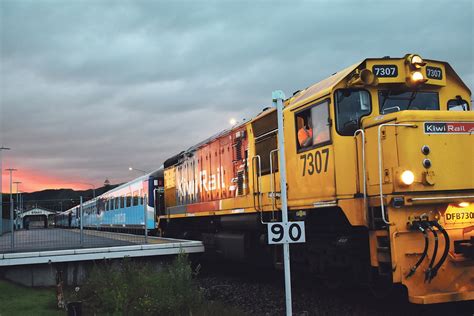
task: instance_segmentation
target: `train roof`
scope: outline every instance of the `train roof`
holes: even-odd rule
[[[223,130],[200,142],[177,154],[173,156],[172,156],[166,160],[165,161],[162,167],[167,168],[176,164],[184,157],[191,154],[204,145],[209,143],[216,139],[229,134],[234,130],[240,129],[239,128],[243,125],[249,123],[246,121],[227,129]]]
[[[127,187],[133,184],[148,180],[151,177],[156,177],[163,176],[164,168],[162,164],[159,168],[139,177],[135,178],[130,181],[127,182],[100,195],[87,201],[83,202],[83,206],[86,206],[94,202],[102,197],[119,190]],[[63,212],[64,213],[73,211],[75,208],[79,206],[80,205],[76,205],[71,208]]]
[[[329,77],[322,80],[296,93],[285,101],[285,106],[298,106],[330,93],[335,86],[350,75],[357,69],[368,61],[375,60],[401,60],[405,59],[407,55],[403,57],[397,58],[384,57],[382,58],[367,58],[360,62],[343,69],[340,71],[333,74]],[[435,62],[444,64],[447,72],[458,80],[469,92],[471,95],[471,91],[454,70],[449,63],[437,60],[423,59],[427,62]]]
[[[403,57],[397,58],[384,57],[382,58],[367,58],[362,61],[345,68],[318,82],[302,90],[295,92],[293,96],[285,100],[284,104],[287,107],[296,107],[309,102],[315,99],[330,93],[336,85],[349,76],[362,65],[371,60],[400,60],[405,59],[407,55]],[[273,107],[267,107],[250,120],[244,122],[229,129],[226,129],[217,133],[210,137],[167,159],[164,163],[164,168],[172,166],[176,164],[187,154],[189,154],[195,151],[204,145],[222,136],[230,133],[234,130],[238,129],[243,125],[253,122],[275,111],[277,109]],[[442,63],[446,66],[446,71],[453,76],[471,93],[471,91],[454,70],[447,62],[425,59],[425,61]]]
[[[163,165],[157,169],[147,173],[143,175],[133,179],[115,188],[103,193],[103,194],[99,196],[99,197],[119,190],[127,187],[133,184],[138,183],[145,181],[146,181],[151,177],[156,177],[163,176],[163,172],[164,168]]]

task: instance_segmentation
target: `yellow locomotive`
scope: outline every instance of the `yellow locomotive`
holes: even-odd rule
[[[409,54],[402,58],[367,59],[332,75],[328,78],[294,94],[283,103],[288,206],[290,220],[305,220],[306,243],[291,246],[293,267],[299,266],[331,282],[367,279],[374,284],[402,284],[407,287],[409,300],[414,303],[425,304],[474,299],[474,114],[471,110],[470,91],[448,63],[422,59],[419,55]],[[167,160],[164,164],[164,191],[156,198],[159,227],[163,235],[202,239],[208,249],[233,259],[280,263],[278,247],[266,245],[266,223],[281,220],[276,108],[267,108],[251,120],[212,137]]]

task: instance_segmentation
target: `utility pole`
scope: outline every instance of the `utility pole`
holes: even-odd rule
[[[3,233],[3,204],[2,185],[2,175],[3,171],[2,166],[2,151],[5,150],[9,150],[11,149],[3,146],[1,146],[0,149],[0,237]]]

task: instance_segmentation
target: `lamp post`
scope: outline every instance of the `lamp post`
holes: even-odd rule
[[[148,171],[143,170],[132,167],[129,167],[129,171],[137,171],[141,172],[145,175],[149,173]]]
[[[0,148],[0,237],[3,233],[3,204],[2,185],[2,161],[2,151],[5,150],[9,150],[11,149],[6,147],[2,146]]]
[[[11,234],[11,247],[13,250],[14,246],[14,223],[13,208],[14,210],[13,204],[12,185],[12,173],[15,171],[17,171],[17,169],[11,168],[7,168],[6,171],[9,171],[10,177],[10,218],[11,224],[10,222]]]

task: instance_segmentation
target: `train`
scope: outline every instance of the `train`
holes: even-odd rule
[[[99,196],[82,203],[82,212],[79,205],[58,214],[55,218],[55,226],[62,228],[79,228],[81,224],[80,218],[82,213],[82,225],[85,229],[96,229],[137,233],[143,232],[145,228],[153,232],[156,228],[154,191],[159,189],[159,175],[163,173],[161,169],[154,171],[132,180],[108,191]]]
[[[470,89],[447,62],[423,59],[419,54],[408,54],[400,58],[368,58],[331,75],[327,78],[295,93],[284,101],[283,116],[284,147],[287,176],[286,188],[289,220],[305,222],[306,243],[291,245],[291,265],[323,279],[330,286],[351,282],[368,282],[378,293],[399,284],[406,288],[409,301],[420,305],[474,299],[474,122]],[[219,133],[165,160],[158,170],[138,180],[140,189],[133,189],[127,184],[96,199],[90,216],[102,219],[97,227],[110,225],[107,213],[123,216],[122,202],[112,202],[111,208],[98,206],[132,196],[148,199],[150,232],[161,236],[202,240],[207,251],[235,260],[252,261],[282,267],[281,246],[267,244],[267,223],[281,221],[281,198],[277,111],[274,107],[267,107],[251,119]],[[124,215],[122,227],[144,225],[142,221],[128,222],[129,217]]]

